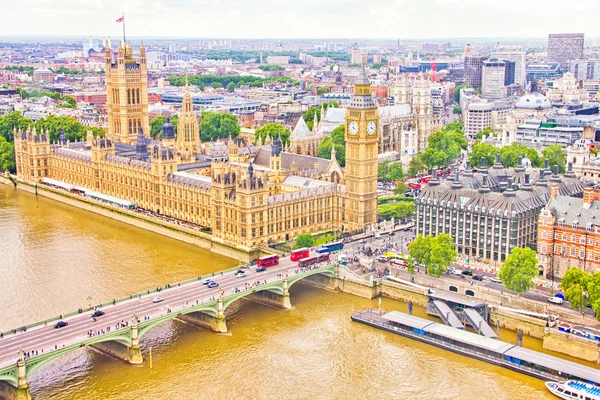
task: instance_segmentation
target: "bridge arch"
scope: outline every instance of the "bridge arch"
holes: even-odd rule
[[[197,312],[202,312],[210,315],[214,317],[218,315],[217,305],[217,301],[215,300],[210,302],[191,307],[186,309],[180,310],[166,314],[162,316],[138,323],[138,338],[140,339],[151,329],[165,322],[175,319],[180,315],[182,315]]]
[[[288,278],[288,289],[294,284],[299,281],[309,276],[315,275],[318,274],[323,274],[329,276],[333,278],[335,277],[335,265],[331,263],[331,267],[327,269],[317,269],[301,274]]]
[[[223,299],[223,312],[232,304],[238,300],[247,296],[253,293],[257,293],[263,291],[271,291],[276,293],[282,295],[284,294],[283,281],[277,281],[272,283],[245,290],[228,296]]]

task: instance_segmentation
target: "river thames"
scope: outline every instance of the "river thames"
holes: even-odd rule
[[[293,310],[277,310],[243,300],[233,305],[227,314],[229,334],[218,334],[180,322],[169,322],[157,327],[144,336],[141,342],[146,364],[136,367],[85,349],[66,355],[43,366],[31,377],[30,386],[33,399],[139,399],[143,398],[212,399],[520,399],[554,398],[545,389],[542,381],[352,322],[349,317],[353,309],[376,307],[378,302],[298,284],[290,289]],[[81,307],[173,282],[235,266],[237,261],[168,238],[40,197],[25,193],[0,184],[0,273],[2,285],[0,292],[0,331],[71,311]],[[405,303],[384,299],[381,307],[406,311]],[[525,337],[525,346],[540,350],[541,341]],[[514,342],[514,332],[500,330],[501,340]],[[148,349],[151,345],[153,354],[153,369],[148,368]],[[424,316],[423,309],[416,309],[416,315]]]

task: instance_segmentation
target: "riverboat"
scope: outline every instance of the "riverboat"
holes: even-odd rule
[[[600,400],[600,387],[595,385],[574,380],[570,380],[565,382],[561,382],[547,381],[545,384],[549,391],[561,399],[570,400]]]

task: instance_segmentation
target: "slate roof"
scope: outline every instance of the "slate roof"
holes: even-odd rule
[[[319,163],[319,171],[326,171],[332,161],[316,157],[285,152],[281,152],[281,168],[287,170],[291,169],[291,163],[295,161],[296,167],[299,171],[306,170],[313,170],[315,167],[315,163]],[[261,147],[256,154],[254,161],[254,164],[259,166],[270,167],[270,161],[271,149],[269,144]]]
[[[557,218],[557,222],[562,222],[567,225],[572,225],[576,220],[579,226],[587,226],[588,222],[595,225],[600,223],[600,201],[593,201],[589,207],[583,202],[583,198],[578,198],[558,195],[549,203],[549,208],[553,215]]]
[[[298,121],[291,135],[292,138],[310,136],[312,133],[310,129],[308,127],[302,116],[301,116]]]

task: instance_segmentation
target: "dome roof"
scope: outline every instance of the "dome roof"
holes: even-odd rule
[[[543,95],[537,92],[529,93],[519,98],[519,99],[515,105],[515,108],[520,109],[548,109],[552,108],[550,101]]]

